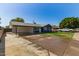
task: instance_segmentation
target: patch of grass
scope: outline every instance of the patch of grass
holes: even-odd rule
[[[53,35],[63,38],[63,39],[72,40],[73,34],[75,33],[71,32],[53,32],[49,33],[43,33],[45,37],[46,36],[52,36]]]

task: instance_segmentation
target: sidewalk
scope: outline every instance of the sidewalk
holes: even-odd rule
[[[79,32],[78,32],[74,34],[73,39],[79,41]]]

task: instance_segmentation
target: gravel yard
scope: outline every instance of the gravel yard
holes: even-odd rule
[[[42,35],[43,36],[39,35],[33,35],[29,36],[23,36],[24,39],[28,40],[37,44],[48,50],[49,50],[55,54],[58,55],[63,55],[65,50],[67,47],[69,43],[69,41],[65,40],[62,39],[56,36],[51,36],[47,37]]]

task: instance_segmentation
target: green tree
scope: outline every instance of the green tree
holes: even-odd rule
[[[22,18],[17,17],[17,18],[11,20],[11,21],[20,22],[24,22],[24,19]]]
[[[77,17],[68,17],[66,18],[65,18],[60,22],[59,27],[62,28],[70,28],[74,29],[75,28],[79,28],[79,18]]]

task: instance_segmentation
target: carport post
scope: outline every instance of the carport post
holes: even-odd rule
[[[17,31],[17,25],[16,28],[16,36],[18,36]]]
[[[39,32],[41,33],[41,28],[39,28]]]

